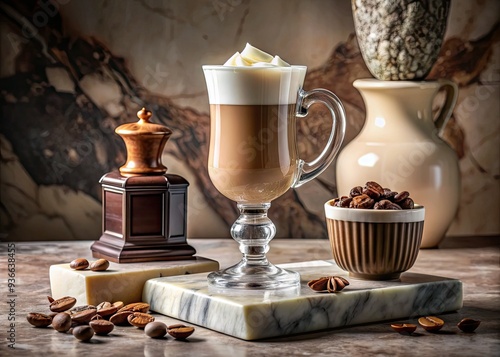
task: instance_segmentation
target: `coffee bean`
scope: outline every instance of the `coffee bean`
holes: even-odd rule
[[[457,324],[458,328],[464,332],[469,333],[471,333],[476,330],[478,326],[479,326],[481,321],[468,318],[464,318]]]
[[[415,205],[413,199],[409,197],[409,191],[402,191],[399,193],[393,191],[389,188],[382,188],[382,186],[376,182],[372,181],[367,181],[364,187],[356,186],[351,189],[348,196],[341,196],[330,201],[330,205],[337,207],[343,207],[365,209],[393,210],[408,209],[413,209]]]
[[[145,313],[137,312],[133,312],[132,314],[127,317],[128,322],[132,325],[139,328],[143,328],[149,323],[154,321],[155,319],[152,315]]]
[[[140,302],[135,302],[137,303],[133,303],[125,305],[125,306],[118,310],[118,312],[128,311],[137,312],[141,312],[145,313],[149,311],[150,306],[148,303]]]
[[[80,326],[78,326],[73,328],[72,333],[74,337],[82,341],[88,341],[92,338],[94,334],[94,331],[90,326],[84,325]]]
[[[104,271],[108,269],[109,265],[109,261],[108,261],[105,259],[98,259],[90,264],[89,268],[93,271]]]
[[[353,197],[349,207],[354,208],[364,209],[368,209],[373,207],[375,201],[367,195],[365,194]]]
[[[349,197],[355,197],[361,195],[363,192],[363,187],[359,186],[355,186],[357,187],[352,188],[349,195],[351,196]]]
[[[111,322],[106,320],[100,319],[98,320],[94,320],[89,323],[90,327],[94,330],[95,334],[100,335],[106,335],[110,333],[114,328],[114,324]]]
[[[103,317],[107,317],[115,314],[117,311],[118,310],[117,307],[112,306],[108,308],[105,308],[98,310],[97,311],[98,314]]]
[[[416,330],[417,326],[418,325],[412,324],[391,324],[391,327],[397,332],[404,335],[410,335]]]
[[[92,305],[81,305],[79,306],[73,307],[73,308],[69,310],[70,315],[73,315],[86,310],[92,309],[96,309],[96,307]]]
[[[414,207],[414,201],[410,198],[409,197],[399,202],[398,203],[399,206],[403,209],[413,209]]]
[[[191,335],[195,330],[194,328],[190,326],[178,325],[173,325],[168,327],[168,332],[170,335],[176,339],[182,340],[185,339]]]
[[[422,317],[418,319],[419,324],[423,327],[426,331],[433,332],[440,330],[444,325],[444,321],[441,319],[434,316],[429,316],[425,317]]]
[[[341,199],[340,203],[340,207],[349,207],[351,202],[352,202],[353,197],[352,199],[352,197],[346,197],[342,199]]]
[[[78,324],[88,324],[91,320],[97,313],[97,309],[89,309],[82,311],[72,315],[71,316],[72,321]]]
[[[76,299],[72,297],[67,296],[62,298],[55,300],[51,303],[49,307],[51,311],[56,312],[62,312],[71,309],[76,303]]]
[[[115,325],[130,325],[130,323],[128,321],[128,316],[132,314],[134,312],[130,311],[122,311],[124,312],[119,312],[111,316],[109,320],[111,322]]]
[[[380,196],[384,194],[384,190],[381,185],[380,185],[376,182],[372,181],[368,181],[365,185],[365,188],[370,189],[375,192]]]
[[[374,209],[391,210],[400,210],[402,209],[399,205],[388,200],[385,200],[385,199],[375,203],[373,207]]]
[[[27,321],[32,325],[36,327],[45,327],[49,326],[52,322],[52,318],[49,316],[41,313],[31,312],[26,316]]]
[[[65,312],[61,312],[56,315],[52,320],[52,325],[55,330],[59,332],[66,332],[71,328],[72,320],[69,314]]]
[[[402,201],[409,197],[409,192],[407,191],[403,191],[394,196],[394,202],[396,202],[397,203]]]
[[[373,199],[376,200],[380,199],[380,198],[384,193],[384,189],[377,183],[373,181],[368,181],[365,185],[364,189],[363,189],[362,193],[367,195]]]
[[[122,308],[124,305],[125,304],[121,301],[116,301],[118,302],[114,302],[112,305],[118,309],[118,310]]]
[[[89,267],[89,263],[87,259],[83,258],[77,258],[70,263],[70,268],[76,270],[84,270],[88,268]]]
[[[167,333],[167,327],[165,323],[159,321],[155,321],[147,324],[144,329],[146,335],[152,338],[160,338],[164,337]]]
[[[392,201],[394,200],[394,198],[397,194],[397,192],[395,192],[388,188],[384,188],[383,191],[384,189],[383,197],[381,198],[386,199]]]

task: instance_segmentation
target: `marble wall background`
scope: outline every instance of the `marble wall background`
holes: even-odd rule
[[[102,174],[118,168],[125,160],[123,143],[113,132],[115,126],[135,120],[135,112],[144,105],[154,112],[154,119],[172,128],[175,132],[165,151],[163,159],[170,172],[183,175],[190,181],[188,231],[190,237],[228,236],[229,227],[236,217],[235,205],[217,193],[209,181],[206,171],[208,136],[208,105],[201,65],[221,63],[248,42],[280,56],[290,63],[307,65],[309,69],[305,89],[322,86],[334,91],[345,104],[349,121],[347,140],[351,140],[361,128],[365,117],[361,98],[351,84],[355,78],[371,77],[359,55],[349,1],[311,0],[208,0],[170,1],[136,0],[122,1],[44,0],[38,1],[4,1],[0,3],[0,47],[2,58],[0,69],[0,103],[2,110],[0,126],[0,231],[4,238],[13,240],[96,239],[100,236],[100,188],[98,181]],[[444,137],[459,154],[464,188],[460,209],[448,235],[500,234],[500,121],[499,2],[495,0],[454,0],[452,4],[445,41],[438,63],[428,78],[450,78],[460,85],[459,100]],[[335,196],[335,174],[333,165],[319,179],[296,190],[291,190],[272,204],[271,217],[278,227],[278,237],[326,237],[322,206],[326,198]],[[325,135],[320,119],[300,122],[301,155],[309,157],[321,146]]]

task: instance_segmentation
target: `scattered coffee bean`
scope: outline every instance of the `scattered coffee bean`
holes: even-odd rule
[[[106,320],[100,319],[98,320],[94,320],[89,323],[90,327],[94,330],[95,334],[100,335],[106,335],[110,333],[114,328],[114,324],[111,322]]]
[[[118,310],[116,307],[112,306],[111,307],[105,308],[98,310],[97,311],[98,314],[103,317],[107,317],[115,314]]]
[[[56,312],[62,312],[71,309],[76,303],[76,299],[72,297],[67,296],[62,298],[52,301],[54,302],[51,302],[49,307],[51,311]]]
[[[146,335],[152,338],[160,338],[164,337],[167,333],[167,327],[165,323],[159,321],[155,321],[147,324],[144,329]]]
[[[137,312],[133,312],[132,314],[127,317],[128,322],[132,325],[139,328],[143,328],[149,323],[154,321],[155,319],[152,315],[145,313]]]
[[[397,332],[404,335],[410,335],[416,330],[417,326],[418,325],[412,324],[391,324],[391,327]]]
[[[40,313],[30,312],[26,317],[28,322],[32,325],[36,327],[45,327],[49,326],[52,322],[52,318],[50,316]]]
[[[111,316],[109,320],[111,322],[115,325],[130,325],[130,323],[128,321],[128,316],[132,314],[134,312],[130,311],[122,311],[124,312],[119,312]]]
[[[96,306],[96,307],[98,311],[102,309],[111,307],[113,305],[109,302],[101,302],[101,303]]]
[[[72,321],[78,324],[88,324],[91,320],[97,313],[97,309],[88,309],[71,315],[71,317]]]
[[[481,321],[468,318],[463,318],[457,325],[457,327],[464,332],[469,333],[475,331],[480,324]]]
[[[104,271],[108,269],[109,265],[109,261],[108,261],[105,259],[98,259],[90,264],[89,268],[93,271]]]
[[[150,306],[148,303],[140,302],[135,302],[137,303],[133,303],[125,305],[125,306],[118,310],[118,312],[128,311],[135,312],[140,312],[147,313],[149,310]]]
[[[440,330],[444,325],[444,321],[441,319],[434,316],[429,316],[425,317],[422,317],[418,319],[419,324],[423,327],[426,331],[433,332]]]
[[[70,268],[76,270],[84,270],[88,268],[89,267],[89,263],[87,259],[83,258],[77,258],[70,263]]]
[[[336,207],[344,207],[362,209],[395,210],[405,210],[414,208],[414,201],[409,196],[409,191],[401,191],[400,193],[393,191],[389,188],[382,188],[382,186],[376,182],[372,181],[367,181],[364,187],[356,186],[351,189],[348,196],[342,196],[339,198],[335,198],[330,204]]]
[[[59,312],[52,320],[52,325],[53,327],[56,331],[65,333],[66,332],[71,328],[72,321],[71,317],[68,313],[64,312]]]
[[[96,309],[96,307],[92,305],[81,305],[79,306],[73,307],[73,308],[69,310],[70,315],[73,315],[86,310],[92,309]]]
[[[114,302],[112,305],[116,307],[118,310],[122,308],[124,305],[125,304],[121,301],[116,301],[118,302]]]
[[[72,333],[74,337],[82,341],[88,341],[92,338],[94,334],[94,331],[90,326],[84,325],[80,326],[77,326],[73,328]]]
[[[179,324],[175,325],[172,325],[168,327],[168,334],[169,334],[176,339],[182,340],[185,339],[191,335],[192,335],[195,330],[194,327],[182,325],[183,324]]]

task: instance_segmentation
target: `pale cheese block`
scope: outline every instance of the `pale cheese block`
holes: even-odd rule
[[[111,302],[122,301],[126,304],[129,303],[142,301],[142,295],[144,284],[149,279],[168,276],[191,274],[214,271],[219,269],[219,263],[213,260],[197,256],[195,259],[176,261],[168,261],[118,264],[111,262],[107,271],[95,272],[88,269],[79,271],[71,269],[68,264],[51,265],[50,270],[50,281],[52,296],[57,299],[66,296],[71,296],[77,298],[77,305],[96,305],[105,301]]]

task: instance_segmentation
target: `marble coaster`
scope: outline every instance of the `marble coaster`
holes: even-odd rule
[[[106,271],[96,272],[89,270],[83,270],[79,271],[71,269],[68,264],[51,265],[49,272],[52,295],[56,299],[65,296],[71,296],[77,298],[77,305],[83,305],[87,304],[96,305],[105,301],[113,302],[122,300],[125,304],[141,301],[144,283],[149,279],[158,277],[208,272],[219,269],[219,263],[213,260],[201,257],[194,257],[195,259],[182,260],[117,264],[110,262],[110,266]]]
[[[332,261],[313,261],[309,262],[279,265],[301,273],[301,287],[296,290],[263,292],[250,291],[230,292],[215,291],[208,288],[206,274],[201,274],[151,279],[146,282],[143,292],[143,300],[151,305],[150,310],[246,340],[251,340],[290,335],[338,327],[389,320],[404,319],[456,310],[461,308],[463,300],[462,284],[459,280],[408,272],[402,274],[400,279],[395,281],[368,281],[351,278]],[[329,294],[313,292],[307,285],[308,280],[329,275],[343,276],[351,282],[342,292]]]

